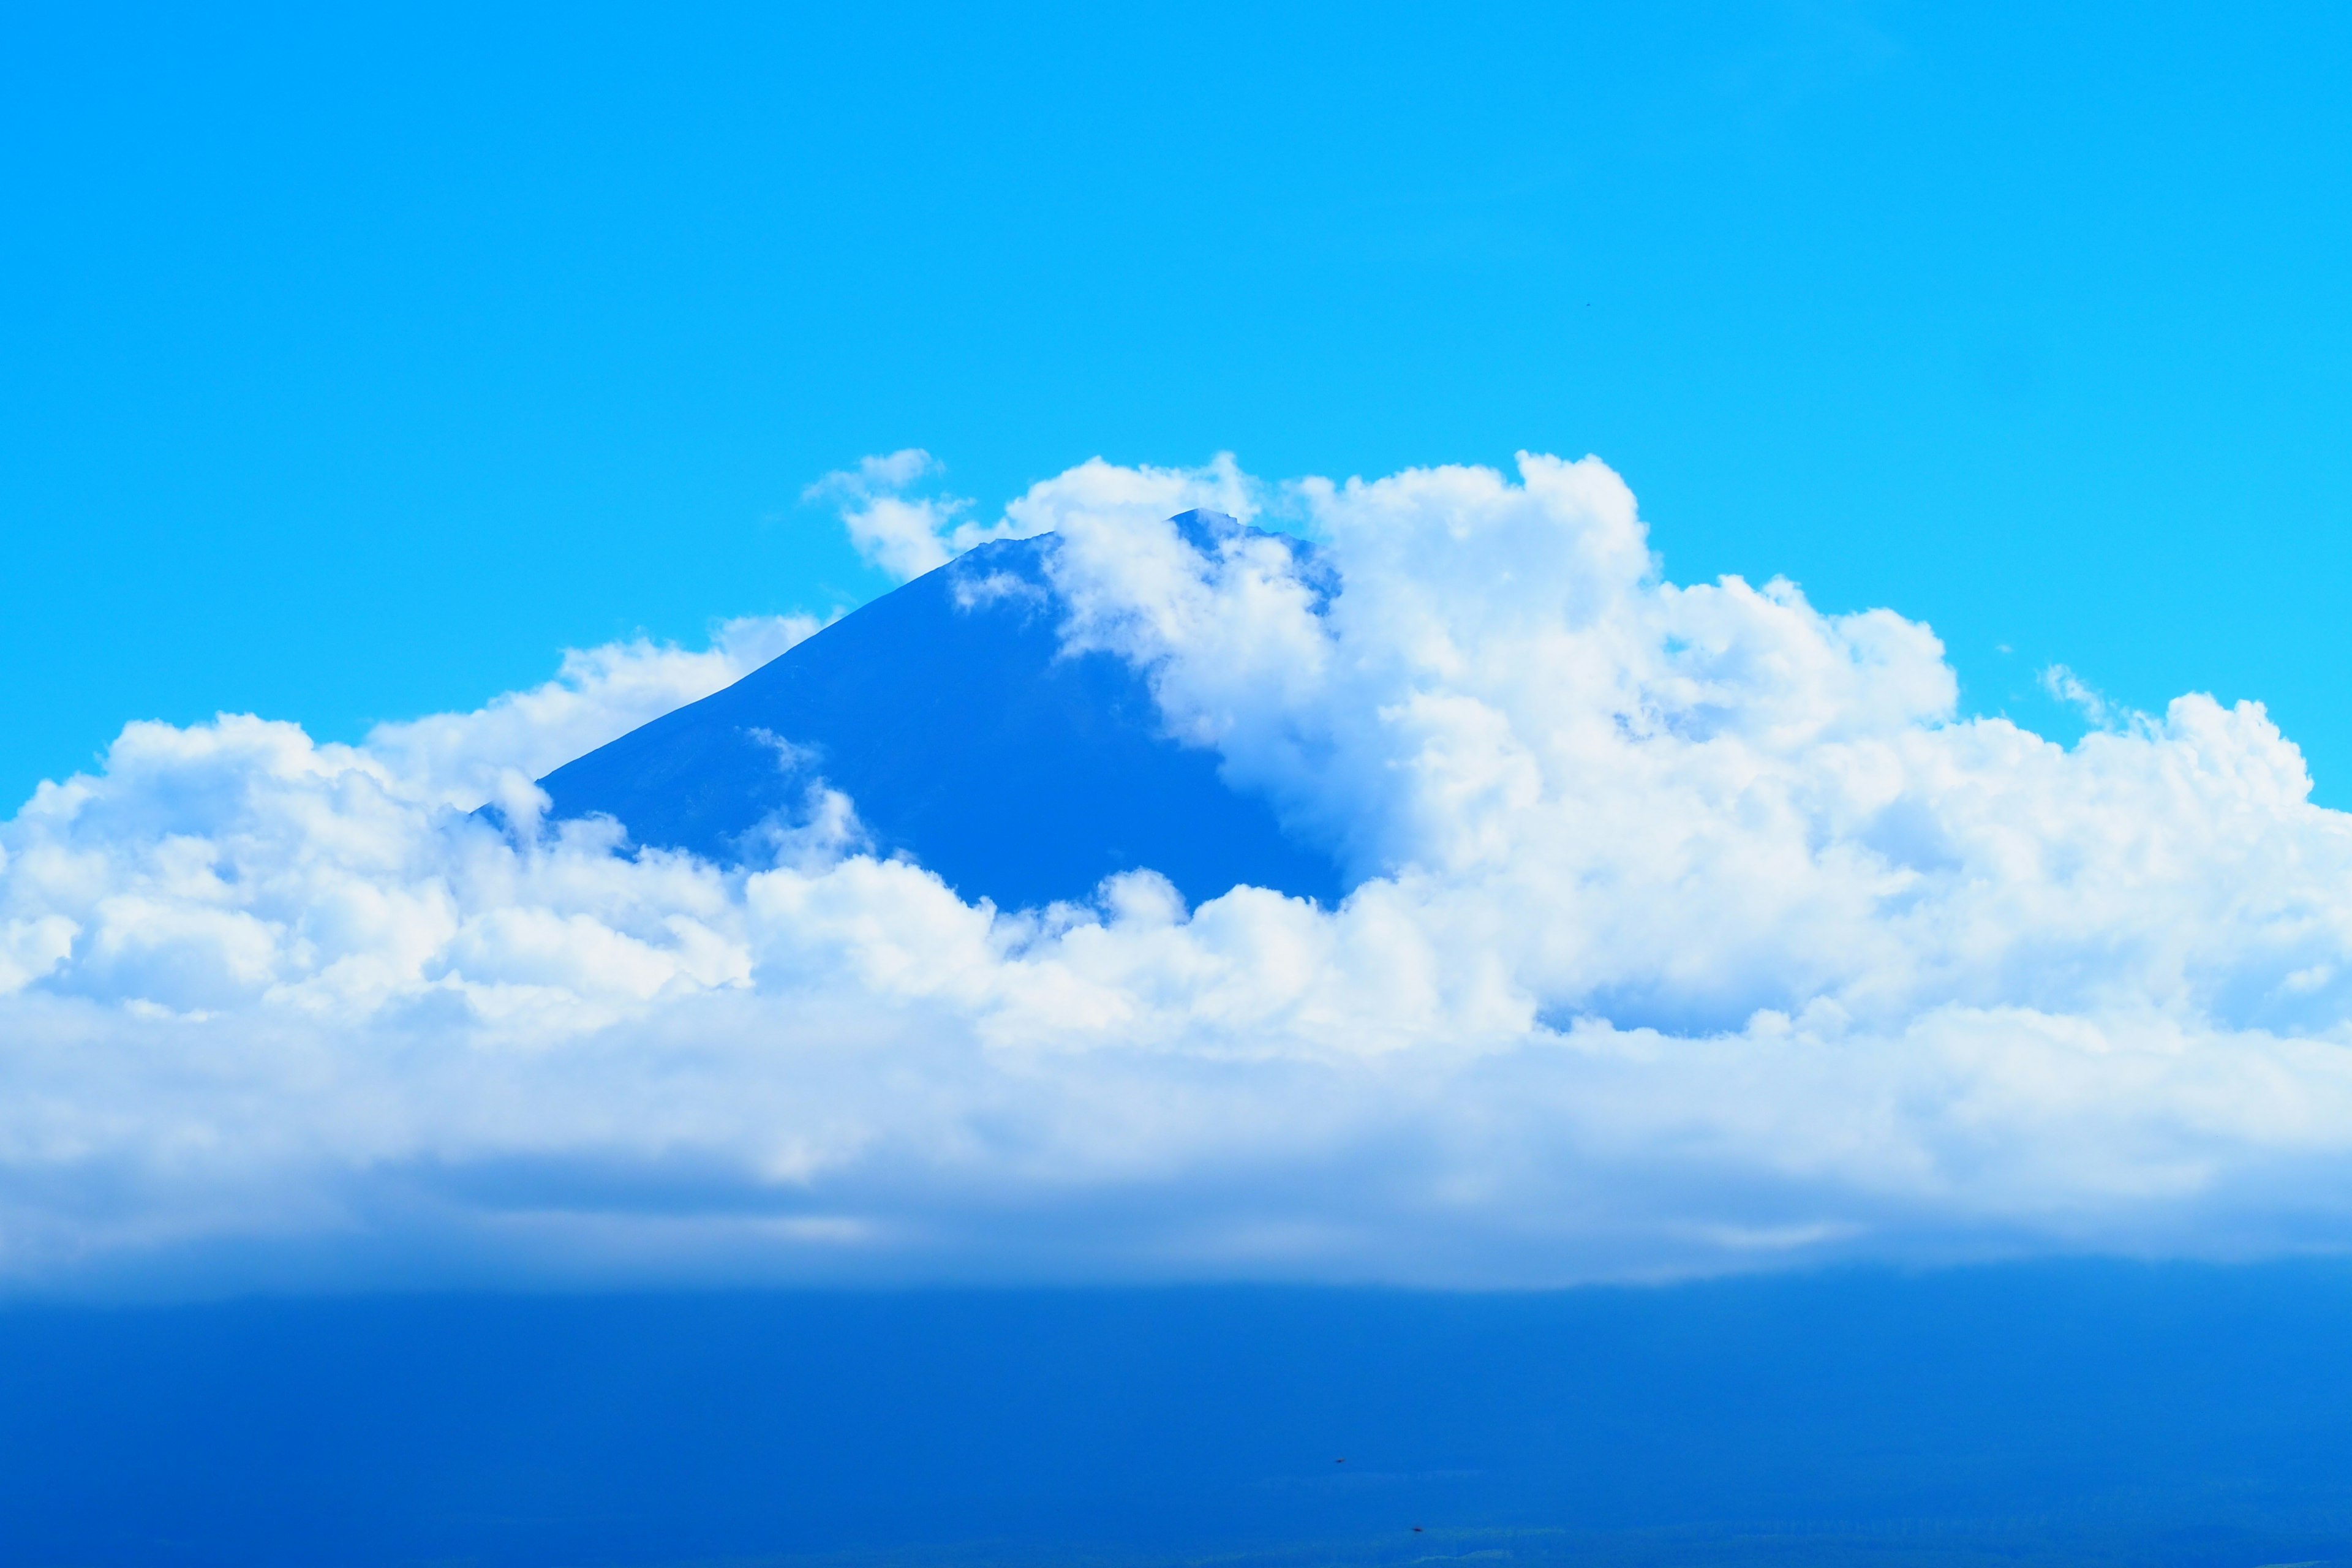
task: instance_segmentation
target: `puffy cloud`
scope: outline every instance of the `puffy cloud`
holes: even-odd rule
[[[779,656],[818,629],[821,623],[810,616],[742,617],[716,626],[709,648],[692,652],[643,639],[564,654],[557,678],[528,690],[502,695],[478,710],[375,726],[362,746],[415,799],[467,809],[512,794],[520,786],[667,712],[715,692]]]
[[[803,492],[803,501],[835,500],[853,543],[866,560],[902,583],[929,571],[978,544],[997,539],[1034,537],[1081,521],[1098,527],[1145,529],[1182,511],[1206,507],[1248,521],[1261,510],[1263,486],[1241,472],[1232,454],[1220,454],[1203,468],[1190,469],[1115,466],[1096,458],[1033,486],[992,523],[982,524],[963,516],[973,505],[967,498],[908,493],[919,482],[940,474],[941,466],[921,448],[864,458],[857,468],[831,473]]]
[[[1089,907],[1011,911],[965,903],[920,868],[859,854],[854,802],[827,795],[776,865],[732,871],[666,852],[624,853],[608,824],[539,825],[527,779],[787,646],[806,624],[735,625],[703,655],[635,645],[571,657],[551,685],[332,747],[258,718],[126,728],[99,773],[44,786],[0,832],[0,1269],[17,1283],[341,1277],[1111,1278],[1243,1276],[1538,1284],[1856,1255],[1919,1258],[2055,1247],[2226,1255],[2352,1239],[2352,817],[2311,805],[2302,758],[2257,707],[2189,696],[2060,747],[1998,719],[1963,719],[1935,637],[1890,611],[1824,616],[1791,584],[1666,581],[1623,484],[1592,458],[1265,488],[1223,460],[1197,471],[1084,467],[1034,487],[984,529],[912,490],[927,461],[900,453],[835,484],[855,530],[886,493],[929,520],[877,549],[906,567],[982,538],[1052,528],[1065,637],[1145,669],[1169,727],[1345,858],[1358,885],[1335,910],[1244,887],[1192,910],[1149,871],[1112,879]],[[1179,531],[1170,511],[1286,510],[1317,542]],[[490,798],[510,802],[511,837],[464,813]]]
[[[908,497],[903,493],[914,483],[939,471],[937,461],[920,448],[907,448],[887,455],[865,458],[856,469],[833,471],[803,492],[803,502],[834,500],[842,503],[841,514],[853,544],[867,561],[903,583],[943,564],[951,556],[946,537],[957,514],[969,507],[970,501],[951,497]]]

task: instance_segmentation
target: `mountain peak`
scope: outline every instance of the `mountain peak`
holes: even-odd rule
[[[557,819],[611,815],[637,844],[689,850],[723,863],[755,863],[772,853],[776,832],[804,822],[818,782],[849,795],[877,853],[906,856],[937,872],[963,896],[1020,908],[1087,897],[1106,876],[1145,867],[1162,873],[1192,904],[1246,883],[1336,903],[1342,888],[1329,858],[1286,837],[1266,801],[1226,786],[1216,753],[1170,738],[1145,676],[1112,653],[1063,651],[1061,601],[1048,569],[1055,535],[987,542],[850,614],[727,689],[646,724],[540,780]],[[1249,530],[1228,514],[1195,509],[1171,520],[1204,553]]]

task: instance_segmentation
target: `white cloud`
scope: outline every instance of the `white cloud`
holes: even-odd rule
[[[2114,730],[2137,722],[2145,723],[2147,718],[2118,705],[2083,680],[2064,664],[2053,664],[2043,668],[2039,677],[2040,683],[2052,698],[2078,710],[2088,724],[2096,729]]]
[[[865,558],[901,583],[929,572],[962,552],[992,540],[1026,538],[1058,530],[1076,518],[1104,526],[1148,526],[1186,510],[1207,507],[1250,521],[1261,510],[1261,485],[1241,472],[1232,454],[1220,454],[1203,468],[1190,469],[1113,466],[1097,458],[1042,482],[1008,504],[995,522],[982,525],[963,516],[973,504],[966,498],[907,494],[918,482],[939,476],[942,468],[926,451],[911,448],[863,459],[856,469],[831,472],[803,493],[803,501],[835,501],[852,542]]]
[[[100,773],[43,787],[0,836],[0,1275],[19,1283],[354,1275],[1091,1278],[1235,1276],[1535,1283],[1826,1258],[2083,1247],[2217,1256],[2352,1241],[2352,821],[2311,805],[2302,758],[2257,707],[2197,697],[2065,750],[1999,720],[1956,720],[1954,680],[1929,630],[1886,611],[1825,616],[1788,583],[1675,585],[1659,575],[1629,492],[1603,466],[1527,457],[1517,477],[1453,468],[1286,492],[1321,542],[1316,566],[1260,537],[1202,552],[1160,520],[1187,504],[1245,510],[1270,494],[1224,459],[1198,471],[1084,467],[1032,489],[991,526],[927,524],[940,556],[976,537],[1054,527],[1071,642],[1118,651],[1149,671],[1167,721],[1367,879],[1337,910],[1244,888],[1190,911],[1150,873],[1107,885],[1095,909],[1011,913],[964,904],[920,868],[858,855],[853,803],[831,796],[779,868],[748,875],[657,852],[628,859],[593,825],[511,843],[461,813],[805,635],[805,624],[730,627],[707,655],[635,646],[572,656],[550,686],[335,747],[257,718],[127,728]],[[925,468],[904,453],[837,487],[854,518]]]
[[[950,554],[946,537],[957,514],[970,507],[969,500],[950,497],[907,497],[903,492],[918,481],[940,472],[940,464],[920,448],[907,448],[884,456],[865,458],[856,469],[834,471],[805,490],[803,502],[832,500],[841,503],[841,516],[855,547],[869,562],[902,583],[945,564]]]
[[[362,746],[415,798],[469,810],[678,707],[709,695],[783,653],[818,629],[820,622],[808,616],[743,617],[717,626],[708,650],[689,651],[644,639],[565,653],[557,678],[530,690],[504,694],[477,711],[377,725]]]

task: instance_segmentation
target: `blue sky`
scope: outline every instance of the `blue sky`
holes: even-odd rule
[[[1269,478],[1594,451],[1628,479],[1675,579],[1788,574],[1826,609],[1891,605],[1945,637],[1964,705],[2069,735],[2081,727],[2034,684],[2051,661],[2141,708],[2191,689],[2263,700],[2314,761],[2323,801],[2352,801],[2352,726],[2336,698],[2352,350],[2345,291],[2346,18],[2335,9],[1734,5],[1647,7],[899,9],[468,9],[18,7],[6,24],[0,457],[9,570],[0,575],[0,795],[85,766],[126,719],[254,710],[352,739],[372,721],[467,706],[545,677],[557,652],[640,630],[696,642],[716,618],[856,603],[884,588],[802,489],[862,455],[920,444],[987,507],[1085,458],[1191,465],[1225,449]]]
[[[0,1536],[77,1562],[562,1562],[937,1546],[941,1563],[1092,1546],[1345,1551],[1368,1563],[1499,1543],[1736,1560],[1686,1531],[1793,1526],[1806,1560],[2086,1561],[2340,1560],[2352,1113],[2352,816],[2307,805],[2352,806],[2346,636],[2352,20],[2341,8],[1822,4],[1503,7],[12,7],[0,25]],[[531,780],[803,645],[819,625],[981,540],[1026,577],[950,574],[904,599],[899,758],[963,731],[919,714],[944,616],[976,637],[1055,604],[1051,653],[1118,660],[1126,715],[1336,868],[1343,898],[1282,899],[1271,876],[1194,901],[1149,868],[1042,910],[1000,909],[884,850],[824,746],[727,718],[723,735],[786,803],[740,865],[644,850],[611,822],[549,822]],[[1166,521],[1195,506],[1309,530],[1319,550]],[[879,704],[852,679],[826,691],[846,727]]]

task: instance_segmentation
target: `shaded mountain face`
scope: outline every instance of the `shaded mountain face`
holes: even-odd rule
[[[1342,887],[1328,857],[1286,837],[1265,801],[1227,788],[1215,752],[1169,739],[1145,677],[1110,653],[1061,654],[1063,606],[1045,568],[1059,542],[1051,535],[985,544],[856,611],[727,689],[655,721],[541,778],[556,820],[606,814],[621,821],[635,844],[686,849],[723,863],[756,862],[772,852],[771,826],[806,819],[811,786],[819,780],[850,796],[877,854],[908,854],[971,900],[985,896],[1010,909],[1087,897],[1107,875],[1147,866],[1167,876],[1192,904],[1246,883],[1336,903]],[[1241,527],[1220,513],[1189,512],[1174,521],[1197,544]]]

